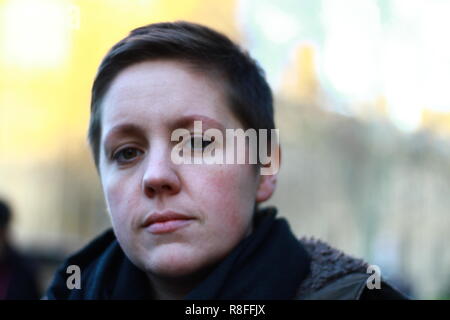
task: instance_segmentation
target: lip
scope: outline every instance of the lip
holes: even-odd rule
[[[149,215],[145,220],[143,227],[148,231],[153,234],[161,234],[170,233],[187,226],[193,222],[194,218],[177,212],[171,211],[165,211],[160,213],[156,212]]]

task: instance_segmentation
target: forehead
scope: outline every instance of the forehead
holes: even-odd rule
[[[184,114],[195,113],[223,119],[234,118],[226,101],[225,86],[223,78],[213,73],[196,71],[185,62],[170,60],[158,60],[156,61],[147,61],[131,65],[119,73],[112,83],[103,100],[102,107],[102,121],[105,126],[113,122],[128,120],[144,120],[154,119],[160,121]]]

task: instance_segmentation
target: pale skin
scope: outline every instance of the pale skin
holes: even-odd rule
[[[170,158],[171,150],[176,143],[170,140],[173,130],[181,127],[192,130],[194,120],[202,120],[204,129],[242,128],[242,124],[232,113],[226,102],[220,79],[193,70],[182,62],[167,60],[157,60],[138,63],[130,66],[119,73],[106,94],[102,104],[102,131],[100,149],[99,171],[108,209],[116,236],[127,257],[149,277],[156,299],[181,299],[202,279],[209,269],[221,260],[246,236],[251,233],[254,205],[270,198],[276,187],[276,175],[260,175],[253,164],[185,164],[175,165]],[[161,234],[152,234],[142,227],[143,221],[153,212],[160,212],[164,210],[173,210],[193,218],[188,225],[173,232]],[[132,130],[126,130],[125,126],[134,126]]]

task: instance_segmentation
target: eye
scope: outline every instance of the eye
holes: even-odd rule
[[[191,149],[195,150],[199,150],[198,147],[201,147],[202,151],[204,149],[213,142],[214,142],[214,137],[212,137],[211,141],[206,140],[201,136],[195,136],[190,139],[190,143],[189,145]]]
[[[126,147],[116,152],[113,156],[113,160],[117,161],[120,164],[130,163],[131,162],[143,153],[143,152],[136,148],[132,147]]]

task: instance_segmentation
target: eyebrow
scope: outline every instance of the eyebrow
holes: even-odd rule
[[[144,131],[141,127],[131,123],[126,123],[124,124],[120,124],[115,126],[108,131],[104,140],[103,146],[107,149],[106,147],[110,144],[110,141],[117,137],[124,136],[135,136],[144,135]]]
[[[217,128],[224,132],[225,132],[225,127],[218,121],[212,118],[203,115],[195,114],[190,114],[192,115],[183,116],[182,118],[178,119],[173,123],[172,128],[173,129],[182,128],[186,128],[192,126],[194,123],[194,121],[202,121],[202,125],[205,124],[209,127]]]

